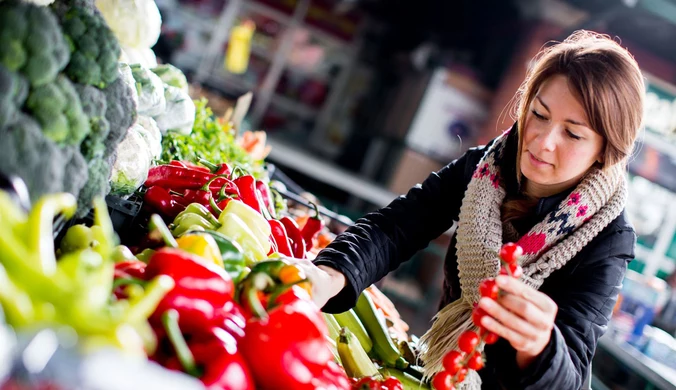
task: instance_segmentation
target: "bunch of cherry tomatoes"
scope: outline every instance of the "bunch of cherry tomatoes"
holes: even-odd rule
[[[444,369],[434,376],[432,383],[436,390],[455,390],[455,386],[464,380],[469,370],[479,370],[484,367],[484,356],[479,348],[486,344],[492,344],[498,341],[498,336],[485,329],[481,324],[481,319],[487,314],[483,309],[475,307],[472,314],[473,323],[478,327],[479,333],[469,330],[462,333],[458,340],[458,350],[452,350],[445,355],[443,361]],[[519,258],[524,252],[519,245],[512,243],[507,243],[502,246],[499,252],[501,267],[500,273],[512,277],[519,278],[523,273],[519,263]],[[490,278],[480,282],[479,291],[481,296],[496,300],[501,293],[494,279]]]

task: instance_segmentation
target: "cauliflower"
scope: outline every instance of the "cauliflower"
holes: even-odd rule
[[[58,22],[48,8],[40,7],[36,5],[15,0],[0,2],[0,36],[2,40],[2,50],[0,50],[0,64],[12,71],[19,72],[27,78],[31,86],[35,87],[52,82],[60,71],[64,69],[70,60],[70,51]]]
[[[189,91],[187,79],[181,70],[170,64],[164,64],[158,66],[151,69],[155,74],[157,74],[164,83],[180,89],[187,94]]]
[[[137,121],[137,126],[133,127],[143,138],[147,145],[149,151],[153,160],[159,159],[162,151],[162,144],[161,146],[162,135],[156,122],[153,118],[144,116],[138,116]]]
[[[117,157],[112,167],[111,186],[111,192],[122,197],[130,195],[143,184],[147,177],[152,161],[152,157],[145,140],[141,135],[139,131],[140,125],[136,122],[127,132],[125,137],[118,146],[117,151]]]
[[[150,48],[155,45],[160,35],[162,20],[159,10],[154,0],[96,0],[95,4],[122,45],[135,48]]]
[[[136,91],[136,82],[132,73],[130,66],[126,63],[120,62],[118,66],[120,73],[120,78],[134,91],[133,98],[136,107],[138,107],[139,102],[138,99],[138,94]]]
[[[155,116],[165,112],[166,102],[162,80],[155,74],[146,68],[138,64],[130,65],[136,84],[136,90],[138,94],[138,112],[140,115]]]
[[[91,7],[84,4],[76,4],[75,2],[61,1],[56,3],[52,7],[59,19],[64,33],[68,38],[73,48],[66,72],[71,79],[78,83],[96,86],[102,88],[116,80],[119,74],[117,67],[117,61],[120,55],[120,47],[115,37],[103,18]]]
[[[155,55],[152,49],[148,48],[135,48],[122,46],[121,51],[120,62],[123,62],[131,64],[139,64],[146,68],[153,68],[158,66],[157,60]]]
[[[71,82],[64,75],[59,75],[54,82],[38,86],[31,90],[26,102],[26,106],[41,125],[44,133],[51,139],[57,143],[71,145],[79,145],[90,132],[89,120],[82,109],[79,97]]]
[[[192,131],[195,119],[195,106],[192,100],[187,93],[175,87],[169,85],[165,85],[165,99],[167,103],[166,110],[161,114],[155,117],[158,126],[163,134],[167,132],[175,132],[184,135],[189,135]]]

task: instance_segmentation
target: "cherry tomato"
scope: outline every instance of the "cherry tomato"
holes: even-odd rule
[[[472,313],[472,320],[475,325],[481,329],[482,328],[481,319],[488,314],[482,309],[478,307],[475,307]]]
[[[464,331],[460,336],[458,340],[458,346],[460,350],[466,353],[472,353],[477,345],[479,344],[480,340],[478,334],[472,331]]]
[[[484,342],[488,345],[493,344],[498,341],[499,337],[499,336],[493,333],[488,331],[485,328],[481,328],[480,332],[480,336],[483,338]]]
[[[495,300],[498,298],[499,292],[499,288],[493,278],[484,280],[480,284],[479,289],[481,297],[486,297]]]
[[[476,352],[470,356],[467,363],[467,367],[474,370],[479,370],[484,367],[484,362],[482,354],[480,352]]]
[[[463,354],[458,351],[454,350],[447,353],[444,357],[443,362],[443,366],[446,371],[453,375],[457,373],[462,367]]]
[[[353,387],[353,389],[358,390],[381,390],[381,385],[380,381],[376,378],[371,376],[367,376],[360,379]]]
[[[512,243],[505,243],[501,248],[499,253],[499,257],[506,263],[511,264],[517,264],[520,256],[523,254],[523,249],[519,245]]]
[[[455,382],[458,383],[462,382],[465,378],[468,370],[466,368],[462,368],[455,376]]]
[[[392,390],[404,390],[404,386],[403,385],[397,378],[393,377],[389,377],[387,378],[381,382],[382,386],[383,389]]]
[[[452,381],[453,375],[446,371],[441,371],[435,375],[432,382],[434,389],[439,390],[454,390],[455,388]]]
[[[524,273],[521,267],[517,264],[510,264],[500,269],[500,274],[503,275],[508,275],[509,277],[509,273],[507,271],[506,267],[508,267],[511,272],[511,276],[517,278],[522,277],[520,276]]]

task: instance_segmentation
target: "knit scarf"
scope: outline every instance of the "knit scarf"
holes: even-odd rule
[[[461,297],[440,310],[435,317],[433,325],[420,339],[421,357],[426,376],[430,377],[442,370],[443,356],[449,351],[457,348],[457,340],[460,334],[467,330],[477,330],[471,319],[472,309],[480,300],[479,285],[482,280],[499,275],[500,263],[497,255],[503,243],[503,227],[500,209],[506,194],[504,187],[501,183],[500,165],[509,130],[495,140],[479,162],[463,198],[456,235],[457,241],[457,259],[461,289]],[[562,267],[623,211],[627,195],[627,187],[623,164],[617,164],[604,170],[593,167],[570,194],[539,223],[517,241],[524,251],[520,264],[524,270],[521,280],[537,290],[549,275]],[[477,373],[471,370],[458,389],[480,389],[481,381]]]

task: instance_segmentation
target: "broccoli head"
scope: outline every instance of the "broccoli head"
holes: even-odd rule
[[[79,194],[78,199],[78,208],[76,213],[76,217],[84,217],[92,207],[92,202],[95,197],[105,197],[110,191],[110,185],[109,183],[111,171],[111,165],[105,159],[97,158],[88,162],[88,179]]]
[[[64,33],[72,45],[71,59],[66,69],[68,76],[77,83],[96,86],[103,89],[118,78],[117,63],[120,54],[120,47],[114,35],[101,15],[88,3],[80,2],[58,1],[51,6],[57,15]]]
[[[21,72],[34,87],[46,84],[53,81],[61,70],[65,68],[70,58],[70,50],[59,25],[56,19],[49,9],[25,2],[11,0],[0,2],[0,39],[3,43],[3,50],[0,50],[0,63],[10,70]]]
[[[78,196],[85,185],[88,181],[88,164],[87,162],[80,152],[78,147],[74,146],[68,146],[62,148],[63,153],[66,164],[63,168],[64,169],[63,188],[63,192],[68,192],[76,196]]]
[[[76,84],[75,88],[79,95],[84,114],[89,118],[90,132],[81,144],[81,151],[87,161],[103,156],[105,149],[105,141],[109,132],[109,123],[105,116],[107,108],[106,97],[102,91],[95,87],[78,84]]]
[[[44,135],[37,122],[27,115],[19,114],[15,122],[0,131],[0,172],[20,176],[27,185],[32,201],[35,201],[45,194],[63,191],[64,173],[64,167],[68,162],[68,158],[60,147]]]
[[[88,117],[84,114],[79,97],[71,82],[64,75],[59,75],[54,82],[36,87],[32,89],[26,102],[26,106],[41,125],[44,133],[55,142],[66,145],[79,145],[90,131]]]
[[[5,67],[0,64],[0,129],[1,129],[13,122],[20,111],[26,98],[28,88],[26,80],[16,73],[10,71]]]
[[[106,113],[106,118],[109,123],[109,132],[105,142],[105,148],[104,157],[107,158],[111,156],[125,135],[127,130],[132,126],[136,119],[135,91],[120,77],[103,90],[106,97],[107,106]]]

